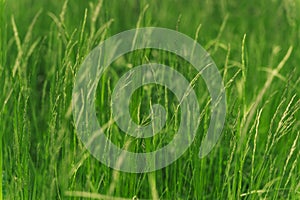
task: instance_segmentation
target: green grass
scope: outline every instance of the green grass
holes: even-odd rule
[[[123,0],[99,1],[95,0],[83,1],[36,1],[30,0],[10,1],[0,0],[0,90],[0,137],[1,141],[0,178],[0,199],[137,199],[300,199],[300,193],[300,69],[300,16],[300,0],[244,1],[181,1],[177,0],[155,1]],[[185,154],[170,166],[151,173],[133,174],[114,171],[93,158],[76,136],[71,107],[73,85],[81,63],[91,50],[108,37],[125,30],[148,26],[158,26],[177,30],[197,40],[211,55],[220,70],[226,87],[227,109],[227,117],[222,136],[213,151],[203,159],[197,158],[202,137],[206,132],[210,117],[209,95],[202,78],[196,80],[194,88],[197,95],[201,111],[201,120],[195,141]],[[171,140],[179,125],[180,113],[175,110],[178,103],[173,94],[166,88],[154,85],[147,85],[136,91],[132,97],[130,110],[134,120],[139,123],[145,123],[149,121],[148,115],[151,104],[160,103],[166,108],[168,115],[167,127],[156,137],[149,139],[137,139],[124,135],[115,123],[108,123],[112,119],[109,108],[111,93],[119,78],[133,67],[150,61],[165,64],[173,67],[191,81],[198,73],[186,62],[171,53],[148,50],[131,52],[114,62],[101,79],[97,88],[96,107],[98,120],[102,124],[108,124],[105,133],[116,145],[122,147],[126,144],[130,151],[147,152],[166,144]]]

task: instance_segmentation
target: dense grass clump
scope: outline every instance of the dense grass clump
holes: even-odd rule
[[[299,12],[300,4],[299,0],[245,1],[180,1],[176,0],[154,1],[135,0],[41,1],[26,0],[12,1],[0,0],[0,139],[1,143],[0,160],[0,199],[181,199],[300,199],[300,193],[300,60],[300,17]],[[112,35],[132,28],[149,26],[163,27],[179,31],[195,39],[208,51],[218,67],[226,87],[227,117],[222,136],[215,148],[207,157],[199,160],[198,153],[202,138],[207,130],[210,117],[210,97],[203,79],[197,76],[197,71],[181,58],[169,53],[150,49],[134,51],[120,58],[111,65],[101,78],[97,89],[96,107],[99,123],[106,125],[105,133],[108,138],[120,147],[136,152],[148,152],[165,145],[172,140],[180,122],[180,110],[176,109],[179,103],[174,94],[164,87],[150,84],[140,88],[131,97],[130,110],[133,120],[141,124],[149,124],[149,111],[152,104],[159,103],[164,106],[167,112],[167,126],[156,137],[148,139],[137,139],[125,135],[112,120],[110,108],[111,94],[120,77],[135,66],[151,62],[161,63],[172,67],[184,75],[189,81],[193,81],[201,111],[200,125],[193,145],[173,164],[155,172],[140,174],[125,173],[112,170],[93,158],[77,137],[72,114],[72,91],[77,73],[84,59],[93,48]]]

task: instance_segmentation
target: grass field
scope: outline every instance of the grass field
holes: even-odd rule
[[[181,0],[148,1],[142,0],[91,0],[85,1],[13,0],[0,0],[0,138],[1,142],[0,177],[0,199],[300,199],[300,35],[300,0],[211,1]],[[101,78],[97,89],[96,102],[97,117],[100,124],[107,124],[105,135],[118,146],[136,152],[149,152],[170,142],[178,127],[180,114],[175,108],[179,104],[174,95],[165,87],[153,85],[144,86],[137,90],[131,98],[130,110],[133,119],[138,123],[143,124],[149,121],[149,109],[152,103],[159,103],[164,106],[168,114],[166,127],[157,136],[147,139],[136,139],[125,135],[115,123],[111,123],[110,99],[113,89],[121,76],[135,66],[146,63],[155,62],[171,66],[182,74],[190,81],[195,81],[194,90],[197,95],[201,113],[200,123],[195,141],[185,153],[172,164],[162,169],[148,173],[128,173],[116,171],[102,164],[89,153],[77,137],[72,114],[72,91],[77,73],[84,59],[93,48],[106,39],[115,34],[130,29],[149,26],[163,27],[178,31],[196,39],[210,54],[218,67],[226,89],[227,113],[225,125],[220,139],[209,155],[201,159],[197,156],[202,139],[207,130],[210,117],[210,96],[202,78],[194,79],[198,72],[181,58],[166,52],[148,50],[138,50],[121,57],[109,67]]]

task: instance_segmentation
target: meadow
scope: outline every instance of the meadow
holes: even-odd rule
[[[18,0],[0,0],[0,159],[0,199],[178,199],[300,199],[300,31],[300,0],[239,1],[177,0],[152,1],[140,0],[94,0],[80,1]],[[85,58],[91,50],[108,38],[123,31],[142,27],[162,27],[178,31],[196,40],[210,55],[216,64],[222,77],[226,95],[226,119],[222,134],[217,144],[206,157],[200,159],[198,155],[201,142],[207,130],[211,113],[209,93],[203,79],[197,76],[197,71],[183,59],[171,53],[149,49],[133,51],[116,60],[104,73],[99,82],[95,99],[95,108],[99,123],[105,125],[105,136],[118,146],[133,152],[149,152],[161,147],[171,141],[179,126],[181,112],[176,109],[179,103],[174,94],[165,87],[153,84],[144,86],[135,91],[130,100],[130,113],[134,121],[139,124],[149,124],[149,110],[154,102],[161,104],[167,112],[167,124],[159,134],[152,138],[139,139],[126,135],[112,119],[110,107],[112,92],[121,76],[136,66],[153,62],[164,64],[174,68],[192,82],[200,108],[200,122],[194,142],[180,158],[167,167],[149,173],[128,173],[114,170],[104,165],[91,155],[77,135],[72,110],[72,92],[77,74]]]

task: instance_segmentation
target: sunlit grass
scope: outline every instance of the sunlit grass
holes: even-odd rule
[[[45,1],[8,1],[0,0],[0,87],[0,137],[1,141],[0,182],[0,199],[193,199],[300,199],[300,144],[299,139],[300,131],[300,88],[300,51],[299,47],[300,31],[299,1],[190,1],[165,1],[157,2],[114,0],[110,1],[63,1],[59,2]],[[200,78],[195,81],[194,87],[201,110],[201,120],[196,139],[191,147],[173,164],[156,172],[141,174],[133,174],[114,171],[93,158],[76,136],[71,107],[73,85],[80,65],[89,52],[101,42],[112,35],[125,30],[144,26],[159,26],[177,30],[194,38],[209,52],[219,68],[226,88],[227,108],[227,117],[222,136],[213,151],[205,158],[199,160],[198,153],[202,138],[207,130],[210,117],[209,96],[204,81]],[[178,128],[180,112],[176,112],[177,101],[174,96],[167,88],[149,85],[135,92],[131,100],[131,114],[136,123],[147,123],[149,119],[149,108],[153,102],[162,104],[169,115],[168,125],[161,134],[151,139],[136,139],[125,135],[113,121],[108,109],[113,88],[121,76],[133,67],[143,63],[158,62],[173,67],[191,81],[198,73],[186,62],[172,54],[153,50],[131,52],[113,63],[100,80],[97,91],[96,104],[97,116],[100,123],[106,125],[105,133],[113,142],[121,147],[127,144],[130,151],[147,152],[170,141]]]

